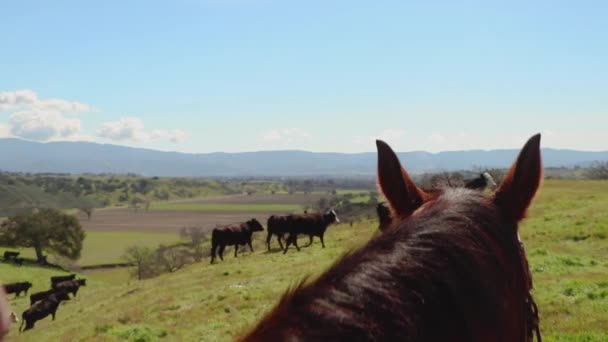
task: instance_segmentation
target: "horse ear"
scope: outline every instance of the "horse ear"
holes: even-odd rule
[[[376,140],[378,155],[378,181],[380,189],[389,203],[394,217],[399,217],[404,218],[409,216],[419,207],[423,204],[426,194],[416,186],[402,166],[395,152],[384,141]]]
[[[520,152],[515,162],[510,168],[498,190],[494,194],[494,203],[501,209],[503,213],[517,222],[525,217],[526,212],[540,184],[542,177],[542,167],[540,147],[541,134],[536,134],[530,138]]]

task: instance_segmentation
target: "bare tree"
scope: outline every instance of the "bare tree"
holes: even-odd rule
[[[180,236],[185,239],[189,239],[191,247],[193,251],[192,254],[194,261],[198,262],[201,261],[204,256],[204,254],[202,246],[202,242],[207,241],[208,237],[205,231],[202,227],[183,227],[180,232]]]
[[[599,162],[594,162],[586,171],[586,177],[589,179],[601,180],[605,180],[608,179],[608,161],[602,162],[597,161]]]
[[[133,209],[136,212],[140,209],[144,208],[147,211],[149,209],[150,203],[149,201],[143,198],[136,196],[134,198],[133,196],[129,202],[129,208]]]
[[[88,220],[91,220],[94,209],[94,207],[90,206],[84,206],[78,209],[87,216]]]
[[[187,264],[191,263],[192,259],[191,253],[184,249],[177,246],[173,246],[169,247],[162,245],[156,250],[156,261],[163,271],[168,272],[172,272],[176,271],[180,269]]]
[[[133,275],[137,277],[138,280],[154,277],[161,273],[160,271],[155,263],[155,250],[149,247],[135,246],[130,246],[125,252],[121,258],[127,262],[134,264]]]

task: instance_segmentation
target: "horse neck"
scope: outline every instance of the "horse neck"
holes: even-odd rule
[[[454,336],[462,337],[464,341],[523,341],[522,313],[524,294],[521,288],[519,267],[512,261],[517,261],[510,251],[501,251],[497,236],[486,233],[479,227],[470,231],[468,227],[458,227],[463,233],[455,234],[453,225],[469,225],[470,221],[457,223],[457,217],[446,217],[445,210],[439,207],[436,212],[429,212],[423,217],[379,235],[363,248],[345,257],[313,283],[300,287],[284,297],[274,311],[261,323],[250,341],[291,337],[301,335],[312,339],[334,337],[340,334],[380,340],[388,340],[405,337],[409,340],[454,340]]]

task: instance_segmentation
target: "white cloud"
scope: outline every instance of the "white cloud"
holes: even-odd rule
[[[117,141],[134,141],[141,142],[149,140],[149,136],[145,133],[143,121],[141,119],[133,117],[126,117],[120,119],[117,121],[103,123],[101,128],[96,132],[99,137]]]
[[[61,99],[48,99],[42,100],[34,104],[34,107],[43,110],[51,110],[63,112],[70,112],[81,113],[94,111],[94,109],[88,105],[83,103],[73,101],[69,101]]]
[[[178,129],[166,131],[162,130],[154,130],[150,135],[149,140],[167,140],[174,143],[180,143],[185,141],[189,137],[188,133],[182,130]]]
[[[176,129],[169,132],[169,138],[168,136],[169,141],[173,142],[174,143],[180,143],[185,141],[189,137],[188,133],[184,131],[179,129]]]
[[[92,107],[84,103],[55,98],[47,99],[40,99],[35,91],[27,89],[23,90],[7,91],[0,92],[0,112],[12,112],[7,124],[0,124],[0,137],[12,136],[32,140],[44,141],[53,140],[90,140],[90,137],[82,136],[80,119],[67,115],[71,113],[81,113],[94,111]]]
[[[143,121],[141,119],[134,117],[125,117],[115,121],[103,123],[100,129],[98,129],[96,133],[98,137],[110,140],[117,141],[147,142],[159,140],[167,140],[174,143],[180,143],[186,140],[189,135],[184,131],[179,129],[169,130],[156,130],[149,132],[146,131]]]
[[[0,92],[0,111],[5,111],[17,108],[24,106],[31,105],[38,101],[36,93],[30,90],[18,90],[10,92]]]
[[[17,90],[15,91],[8,91],[0,92],[0,111],[29,110],[51,111],[60,112],[73,112],[77,113],[90,112],[94,110],[91,106],[80,102],[54,98],[48,99],[40,99],[37,94],[37,93],[31,90]]]
[[[69,139],[80,133],[81,129],[81,123],[79,119],[66,117],[61,113],[54,111],[29,110],[16,112],[11,115],[9,119],[9,125],[5,128],[9,130],[10,135],[31,140],[45,141],[55,139]]]

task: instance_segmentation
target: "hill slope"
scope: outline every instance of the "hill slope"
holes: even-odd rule
[[[0,170],[39,173],[43,172],[80,174],[85,173],[134,173],[149,176],[198,177],[220,176],[224,177],[239,176],[362,176],[371,177],[375,175],[376,153],[358,153],[354,154],[332,153],[317,153],[301,151],[264,151],[260,152],[189,154],[83,142],[61,142],[41,143],[12,139],[0,139]],[[399,153],[400,160],[413,172],[440,170],[467,170],[477,166],[501,168],[508,167],[519,150],[473,150],[433,153],[416,151]],[[583,166],[597,160],[608,160],[608,152],[590,152],[566,150],[543,149],[544,167]]]
[[[212,266],[205,262],[193,265],[175,273],[144,281],[115,286],[93,282],[73,301],[61,307],[56,321],[44,320],[31,332],[17,336],[15,328],[9,340],[18,341],[73,341],[82,339],[104,341],[126,340],[133,336],[148,337],[150,341],[158,339],[193,341],[226,341],[239,334],[271,308],[285,290],[308,274],[317,275],[347,250],[364,243],[376,232],[376,221],[357,224],[352,228],[347,225],[331,226],[325,239],[327,248],[322,249],[318,241],[299,252],[292,250],[286,256],[279,253],[268,253],[259,245],[260,235],[256,252],[233,258],[229,248],[226,260]],[[542,330],[546,341],[607,341],[608,316],[608,251],[605,247],[608,236],[608,182],[584,181],[547,181],[544,185],[527,220],[521,228],[522,238],[525,242],[535,282],[535,296],[540,308]],[[26,305],[18,304],[17,308],[20,312]]]

